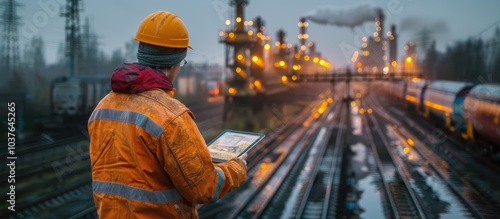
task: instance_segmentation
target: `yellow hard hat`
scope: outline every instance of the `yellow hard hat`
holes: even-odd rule
[[[135,40],[140,42],[163,47],[176,48],[191,48],[189,45],[189,37],[188,32],[186,27],[182,21],[178,16],[173,13],[166,11],[159,11],[149,15],[144,19],[140,25],[136,34]]]

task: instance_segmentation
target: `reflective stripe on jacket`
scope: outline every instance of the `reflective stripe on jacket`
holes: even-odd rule
[[[99,218],[198,218],[196,205],[216,200],[243,183],[247,173],[245,165],[240,159],[233,159],[225,163],[213,164],[205,142],[195,123],[193,114],[181,103],[173,98],[173,91],[166,91],[159,89],[154,89],[136,94],[131,94],[112,92],[102,99],[89,119],[90,149],[94,199]]]

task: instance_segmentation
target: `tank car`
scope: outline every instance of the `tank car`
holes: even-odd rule
[[[439,122],[444,122],[445,126],[452,131],[457,129],[461,130],[465,130],[465,123],[463,113],[463,108],[465,97],[469,93],[473,86],[471,83],[448,81],[434,81],[429,83],[424,95],[423,101],[424,109],[426,117],[432,116],[441,120]]]
[[[482,138],[492,144],[497,146],[500,142],[500,84],[482,84],[474,87],[465,98],[464,105],[464,115],[467,127],[467,137],[473,140],[478,137]]]
[[[408,81],[405,96],[405,101],[409,106],[409,107],[414,109],[418,111],[423,111],[423,99],[428,82],[420,79],[415,78]]]

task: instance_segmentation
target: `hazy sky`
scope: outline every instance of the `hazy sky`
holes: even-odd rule
[[[401,56],[404,43],[416,38],[415,30],[400,26],[406,20],[416,28],[426,27],[435,29],[432,34],[436,40],[438,50],[444,51],[447,45],[451,45],[458,40],[463,40],[472,36],[476,37],[491,38],[495,28],[486,29],[495,23],[500,27],[500,0],[385,0],[362,1],[350,0],[274,0],[264,1],[250,0],[246,12],[246,21],[261,16],[265,22],[267,34],[271,35],[274,43],[277,30],[282,27],[286,32],[288,41],[293,44],[297,43],[298,28],[297,24],[300,16],[307,12],[324,6],[335,7],[346,7],[361,3],[370,3],[383,9],[386,16],[385,31],[389,30],[390,24],[397,24],[399,36],[399,53]],[[227,26],[223,23],[234,13],[228,4],[229,0],[187,0],[183,1],[163,0],[86,0],[83,4],[84,9],[81,15],[81,23],[88,16],[93,28],[98,33],[101,46],[109,55],[114,49],[123,48],[125,43],[134,37],[138,26],[144,17],[157,10],[166,10],[176,13],[186,23],[191,39],[191,44],[194,50],[189,51],[187,59],[194,62],[222,63],[224,52],[224,46],[218,42],[218,33]],[[24,0],[19,2],[24,5],[18,11],[24,23],[20,30],[21,47],[25,45],[35,33],[41,35],[45,42],[48,61],[54,63],[59,43],[63,41],[65,20],[59,16],[59,7],[65,6],[66,0]],[[352,54],[347,53],[345,48],[360,47],[362,36],[372,35],[375,30],[374,21],[353,29],[342,27],[320,25],[311,22],[308,29],[311,42],[315,40],[319,51],[336,66],[349,65]],[[56,3],[57,11],[54,6],[47,7],[43,3]]]

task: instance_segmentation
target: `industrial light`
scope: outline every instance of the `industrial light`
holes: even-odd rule
[[[228,89],[228,93],[232,95],[235,95],[237,91],[237,89],[232,87],[231,87]]]

